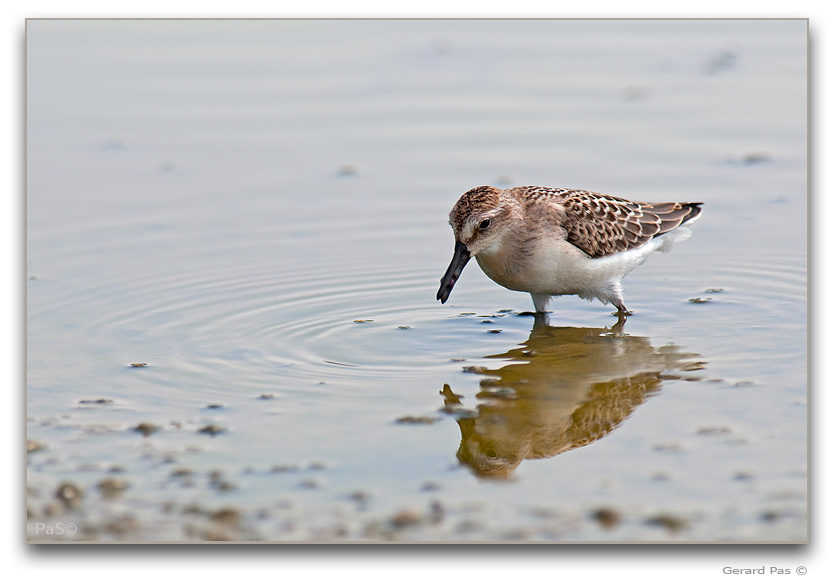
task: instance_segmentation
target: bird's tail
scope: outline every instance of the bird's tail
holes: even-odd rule
[[[692,234],[692,231],[686,226],[681,226],[659,237],[662,242],[657,250],[663,253],[667,253],[671,251],[675,244],[682,242],[689,238]]]

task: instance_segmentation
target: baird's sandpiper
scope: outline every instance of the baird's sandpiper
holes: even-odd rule
[[[683,225],[693,222],[702,212],[701,203],[651,203],[637,202],[583,190],[526,186],[504,190],[482,185],[463,194],[454,206],[448,218],[456,240],[453,259],[442,279],[436,298],[445,303],[463,269],[472,256],[487,276],[507,289],[531,293],[536,312],[544,312],[550,297],[561,295],[576,295],[589,301],[596,298],[605,304],[612,303],[622,315],[630,315],[624,303],[621,280],[655,251],[668,252],[674,243],[687,238],[692,233]]]

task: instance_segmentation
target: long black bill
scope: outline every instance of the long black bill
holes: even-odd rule
[[[448,268],[442,278],[440,287],[437,294],[437,299],[444,303],[446,302],[456,282],[465,266],[471,257],[466,245],[458,241],[455,246],[453,258]]]

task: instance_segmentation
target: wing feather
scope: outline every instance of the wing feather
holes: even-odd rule
[[[567,241],[594,258],[605,256],[639,247],[656,237],[671,231],[685,223],[696,219],[701,213],[701,203],[651,203],[637,202],[584,190],[527,186],[514,189],[525,198],[532,201],[543,198],[561,205],[565,212],[562,225],[566,232]]]

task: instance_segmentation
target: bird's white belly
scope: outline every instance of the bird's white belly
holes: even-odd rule
[[[485,274],[497,283],[509,289],[543,295],[562,295],[577,294],[581,296],[593,295],[616,284],[629,272],[643,262],[648,254],[657,250],[662,241],[655,239],[639,248],[602,258],[591,258],[576,247],[565,241],[551,239],[542,241],[512,265],[509,253],[485,252],[475,257]]]

